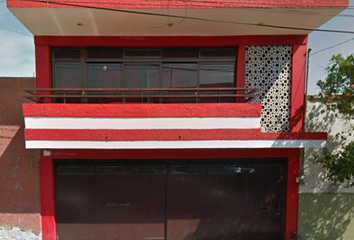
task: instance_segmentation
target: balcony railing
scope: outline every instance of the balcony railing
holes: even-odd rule
[[[155,103],[208,103],[237,102],[246,102],[253,98],[259,97],[256,93],[259,89],[255,88],[30,88],[28,89],[24,89],[25,93],[24,97],[38,103],[47,102],[45,99],[50,99],[49,102],[66,103],[101,103],[128,102]]]

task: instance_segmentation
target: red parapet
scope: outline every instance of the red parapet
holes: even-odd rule
[[[261,103],[224,103],[220,104],[216,104],[23,104],[23,113],[25,117],[89,117],[93,118],[108,117],[125,118],[170,117],[180,118],[181,117],[260,117],[261,113]]]

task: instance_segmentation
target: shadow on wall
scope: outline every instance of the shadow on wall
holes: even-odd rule
[[[325,180],[325,172],[322,166],[313,164],[310,160],[314,154],[320,153],[321,149],[305,149],[305,155],[304,170],[307,177],[307,184],[300,187],[299,220],[299,233],[303,238],[303,240],[350,240],[354,239],[354,211],[354,195],[353,189],[348,189],[344,188],[339,184],[335,184],[329,181]],[[306,131],[313,132],[328,132],[328,139],[326,145],[330,151],[338,149],[346,142],[335,138],[336,134],[346,130],[350,123],[339,116],[337,117],[333,113],[326,111],[321,114],[321,110],[325,108],[318,97],[308,100],[307,111],[307,122]]]
[[[354,239],[354,228],[349,225],[354,225],[354,221],[351,220],[354,218],[354,194],[335,194],[331,193],[319,194],[308,193],[308,194],[300,194],[299,220],[299,233],[303,238],[303,240],[349,240]]]
[[[334,151],[341,148],[346,141],[340,139],[336,139],[335,135],[343,131],[349,131],[348,126],[350,126],[350,122],[346,120],[341,118],[341,116],[335,116],[335,114],[326,110],[322,115],[320,111],[324,109],[320,99],[313,98],[315,99],[308,100],[307,115],[307,120],[306,131],[311,132],[328,132],[328,138],[326,146],[330,151]],[[325,172],[322,167],[318,165],[314,165],[310,160],[315,154],[319,154],[321,151],[321,149],[305,149],[305,160],[304,164],[305,174],[308,178],[307,190],[313,190],[316,192],[334,192],[339,190],[349,192],[340,185],[325,180]]]

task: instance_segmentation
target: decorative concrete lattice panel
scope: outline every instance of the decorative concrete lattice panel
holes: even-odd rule
[[[248,87],[257,88],[261,89],[258,91],[259,97],[249,101],[252,102],[261,102],[262,106],[261,125],[262,131],[269,132],[289,132],[290,100],[291,67],[292,46],[246,46],[246,59],[245,86]]]

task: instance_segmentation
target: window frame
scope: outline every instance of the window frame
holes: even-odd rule
[[[237,46],[231,47],[198,47],[198,57],[164,57],[164,48],[135,48],[137,50],[161,50],[161,57],[124,57],[125,50],[130,50],[134,48],[119,48],[122,49],[122,57],[112,58],[88,58],[88,51],[94,48],[52,48],[51,54],[52,60],[52,76],[51,83],[54,89],[55,83],[55,64],[58,62],[79,62],[81,66],[81,73],[80,84],[81,88],[88,88],[88,83],[89,79],[88,74],[88,65],[96,63],[99,64],[105,63],[110,64],[121,64],[121,77],[122,81],[121,88],[126,88],[127,82],[125,71],[125,66],[128,64],[155,65],[159,65],[159,87],[162,87],[163,64],[170,63],[170,64],[189,63],[197,64],[197,70],[196,88],[200,88],[200,83],[201,65],[212,64],[217,64],[221,63],[234,65],[233,82],[234,87],[236,87],[237,81],[236,79],[237,75],[237,63],[239,51]],[[227,56],[223,57],[218,56],[212,57],[202,57],[200,52],[206,49],[216,49],[218,50],[233,49],[236,55],[232,57]],[[72,50],[70,49],[80,50],[81,55],[80,59],[66,58],[55,58],[55,51],[68,50]],[[101,49],[104,50],[105,48],[98,47],[93,50]],[[197,104],[199,99],[195,100]],[[174,47],[177,49],[180,47]]]

